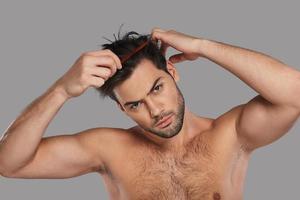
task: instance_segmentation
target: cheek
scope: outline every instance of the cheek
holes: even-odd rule
[[[146,111],[142,111],[142,112],[134,114],[132,114],[130,115],[131,119],[133,119],[136,123],[140,124],[147,125],[151,123],[151,121],[149,122],[150,119],[149,118],[148,113],[147,115]]]
[[[176,106],[178,102],[178,94],[176,88],[169,88],[171,89],[167,90],[163,96],[164,96],[165,106],[169,107],[170,110],[170,108],[174,108],[174,106]],[[168,109],[167,107],[166,109]]]

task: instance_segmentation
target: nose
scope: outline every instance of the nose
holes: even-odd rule
[[[161,105],[157,103],[156,103],[150,99],[147,102],[148,107],[150,114],[151,117],[154,118],[160,118],[160,116],[163,112],[163,109]]]

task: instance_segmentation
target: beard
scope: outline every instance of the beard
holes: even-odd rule
[[[173,112],[164,113],[163,117],[165,116],[169,116],[169,115],[174,113],[172,122],[166,127],[159,130],[158,129],[160,128],[144,127],[141,124],[140,127],[146,131],[150,132],[150,133],[163,138],[171,138],[177,135],[180,131],[182,129],[184,117],[185,107],[185,101],[183,96],[180,90],[177,85],[178,84],[175,84],[177,92],[177,99],[178,103],[177,110],[175,113]]]

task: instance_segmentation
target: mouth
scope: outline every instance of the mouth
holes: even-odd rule
[[[156,127],[160,128],[164,128],[169,125],[172,121],[172,118],[173,114],[169,114],[171,115],[166,116],[162,119],[156,124]]]

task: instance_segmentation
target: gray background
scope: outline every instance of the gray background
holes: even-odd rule
[[[174,29],[191,35],[203,37],[263,52],[279,59],[294,68],[299,69],[299,30],[297,21],[300,17],[299,6],[293,1],[228,1],[153,1],[35,1],[7,1],[1,0],[0,5],[0,89],[1,93],[0,116],[0,133],[4,132],[8,126],[30,102],[40,95],[61,76],[65,73],[82,52],[98,49],[101,44],[106,42],[101,36],[113,38],[112,34],[117,32],[120,25],[124,23],[123,31],[134,30],[143,33],[149,33],[154,26],[166,29]],[[300,127],[298,122],[284,137],[272,144],[257,150],[251,158],[245,184],[244,199],[298,199],[300,174],[298,172],[300,160],[298,155],[300,138],[299,131]],[[191,110],[199,115],[215,118],[236,105],[247,102],[258,93],[232,74],[212,62],[202,59],[192,62],[186,62],[177,65],[181,78],[179,85]],[[108,199],[101,177],[94,173],[70,179],[52,180],[33,180],[0,178],[0,200],[30,199],[71,199],[75,200],[88,199]],[[134,125],[133,121],[120,112],[113,102],[108,99],[101,100],[94,89],[90,89],[78,98],[72,99],[65,104],[46,131],[45,136],[73,133],[92,127],[106,126],[127,128]]]

